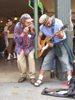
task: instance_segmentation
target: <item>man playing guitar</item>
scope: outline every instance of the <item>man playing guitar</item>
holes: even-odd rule
[[[60,62],[62,67],[62,71],[65,72],[67,72],[67,76],[68,82],[68,84],[71,78],[72,78],[71,73],[72,68],[73,70],[72,66],[73,62],[74,58],[73,54],[72,57],[73,59],[69,59],[70,57],[69,58],[69,53],[67,52],[71,51],[68,45],[66,38],[67,38],[65,32],[63,31],[59,31],[59,30],[63,25],[62,21],[60,19],[56,18],[54,18],[54,19],[50,17],[45,14],[43,14],[39,19],[39,23],[41,24],[40,29],[40,31],[37,39],[38,45],[38,50],[41,51],[43,47],[42,47],[41,43],[41,39],[44,33],[45,36],[49,36],[50,38],[54,33],[55,35],[54,39],[53,37],[54,43],[53,41],[54,45],[53,48],[50,50],[49,51],[45,57],[44,58],[40,72],[39,78],[37,80],[34,84],[34,86],[38,87],[39,86],[42,84],[43,76],[46,70],[51,70],[52,64],[53,61],[56,56],[57,56]],[[52,32],[52,30],[54,27],[54,32]]]

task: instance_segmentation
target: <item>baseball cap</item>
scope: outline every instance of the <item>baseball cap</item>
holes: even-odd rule
[[[39,23],[42,24],[44,24],[45,25],[49,18],[48,15],[44,14],[39,18]]]
[[[31,22],[35,19],[31,18],[32,17],[28,14],[26,13],[21,16],[21,20],[24,19],[28,22]]]

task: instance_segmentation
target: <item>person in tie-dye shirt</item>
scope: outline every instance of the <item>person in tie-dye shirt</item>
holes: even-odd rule
[[[33,22],[33,20],[29,14],[26,13],[22,15],[20,19],[20,23],[19,21],[15,26],[14,33],[14,39],[16,43],[16,47],[17,59],[18,66],[20,73],[21,76],[19,80],[17,81],[20,83],[26,80],[26,75],[27,77],[26,70],[26,57],[28,59],[29,71],[29,73],[30,81],[33,85],[35,81],[36,70],[35,67],[34,52],[35,51],[34,48],[34,39],[36,35],[34,26],[32,20]]]

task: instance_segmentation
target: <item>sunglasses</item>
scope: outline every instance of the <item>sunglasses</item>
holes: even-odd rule
[[[46,26],[50,23],[50,19],[45,25]]]

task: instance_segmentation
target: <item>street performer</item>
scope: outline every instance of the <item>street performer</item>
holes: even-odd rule
[[[54,36],[53,41],[54,45],[52,49],[48,51],[47,55],[44,57],[41,68],[40,73],[40,74],[37,80],[34,84],[34,86],[38,87],[39,86],[42,84],[43,77],[45,73],[47,70],[51,70],[52,64],[53,61],[56,56],[58,58],[60,62],[62,67],[62,71],[65,72],[67,72],[67,76],[68,84],[71,78],[72,78],[71,71],[73,70],[72,66],[73,64],[74,56],[68,45],[67,40],[67,39],[66,35],[64,31],[58,31],[63,25],[62,21],[60,19],[56,18],[52,17],[54,18],[47,16],[49,15],[43,14],[39,19],[39,23],[41,24],[40,29],[40,31],[37,39],[38,45],[38,50],[42,50],[42,45],[40,44],[42,36],[43,36],[43,33],[46,37],[47,36],[51,37],[55,32],[55,38]],[[55,31],[52,31],[53,30]]]
[[[34,84],[35,80],[36,71],[35,67],[34,52],[35,52],[34,45],[34,39],[36,35],[34,26],[32,20],[33,22],[33,18],[31,18],[31,16],[29,14],[25,13],[22,15],[21,14],[20,22],[19,22],[15,25],[14,34],[14,39],[16,43],[16,48],[17,58],[17,62],[21,77],[20,78],[18,81],[20,83],[25,81],[27,77],[27,75],[26,71],[27,73],[26,68],[26,57],[28,59],[29,71],[29,76],[31,85],[32,84]]]

